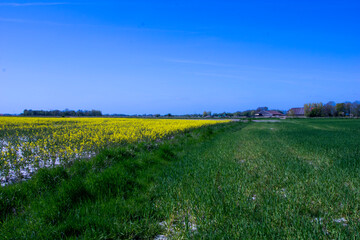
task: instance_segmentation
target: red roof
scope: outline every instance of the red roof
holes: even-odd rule
[[[269,110],[271,111],[266,111],[272,114],[273,115],[283,115],[281,112],[273,110]]]

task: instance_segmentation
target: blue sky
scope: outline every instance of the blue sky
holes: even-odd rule
[[[308,102],[327,102],[331,100],[337,102],[360,100],[360,1],[195,1],[65,1],[54,1],[0,1],[0,113],[19,113],[26,109],[98,109],[106,113],[121,113],[132,114],[155,113],[167,114],[201,113],[205,110],[216,112],[244,110],[264,106],[279,109],[287,109],[300,106]]]

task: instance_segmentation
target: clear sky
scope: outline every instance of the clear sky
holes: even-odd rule
[[[360,1],[309,1],[305,0],[265,1],[212,1],[180,0],[152,1],[148,0],[86,1],[17,1],[11,2],[0,0],[0,113],[19,113],[26,109],[98,109],[105,113],[121,113],[132,114],[155,113],[166,114],[201,113],[205,110],[216,112],[231,112],[265,106],[278,109],[287,109],[300,106],[308,102],[327,102],[331,100],[338,102],[360,100]]]

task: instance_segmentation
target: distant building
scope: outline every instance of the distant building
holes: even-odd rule
[[[255,116],[258,117],[281,117],[285,115],[281,113],[281,112],[273,110],[268,110],[270,111],[261,111],[256,113]]]
[[[288,111],[288,115],[291,116],[303,116],[305,115],[304,108],[302,107],[298,107],[300,108],[292,108]]]

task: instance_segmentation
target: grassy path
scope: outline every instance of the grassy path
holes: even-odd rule
[[[359,168],[359,145],[360,141],[358,133],[359,122],[319,122],[294,121],[281,123],[254,123],[220,136],[199,148],[191,149],[183,153],[182,160],[178,162],[167,172],[157,190],[160,194],[157,206],[164,216],[165,235],[175,238],[224,239],[277,239],[281,238],[300,239],[311,239],[356,238],[360,237],[359,205],[360,201],[359,188],[360,181]]]

